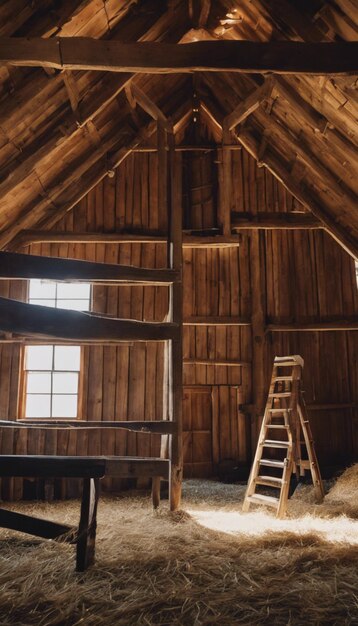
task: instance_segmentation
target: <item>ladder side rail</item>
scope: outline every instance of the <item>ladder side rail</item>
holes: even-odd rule
[[[301,392],[298,408],[300,423],[308,455],[311,474],[317,502],[322,502],[325,494],[317,457],[316,455],[313,437],[308,417],[307,410],[302,393]]]
[[[301,473],[302,476],[301,457],[301,453],[300,440],[301,436],[300,431],[300,422],[298,412],[298,405],[302,375],[302,368],[301,364],[294,364],[292,368],[292,375],[291,394],[289,406],[289,414],[290,428],[292,435],[293,457],[293,463],[297,478],[298,480]]]
[[[279,502],[277,512],[277,517],[281,519],[285,515],[289,493],[290,483],[291,477],[293,470],[294,466],[293,455],[293,440],[292,433],[289,422],[289,411],[287,410],[284,415],[285,419],[285,423],[288,427],[286,433],[287,431],[288,441],[289,443],[287,451],[282,479],[282,486],[280,491]]]
[[[277,368],[274,363],[271,378],[270,385],[265,408],[263,419],[260,430],[258,442],[250,473],[244,498],[243,508],[241,509],[245,512],[249,511],[250,503],[249,498],[254,494],[256,486],[256,479],[259,474],[259,467],[263,452],[263,443],[266,439],[268,428],[268,424],[270,420],[270,409],[272,408],[273,402],[272,398],[270,397],[274,390],[275,384],[275,377],[277,372]]]

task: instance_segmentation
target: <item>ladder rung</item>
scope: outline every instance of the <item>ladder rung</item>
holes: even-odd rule
[[[272,429],[288,429],[288,426],[284,424],[267,424],[266,427]]]
[[[267,410],[271,413],[284,413],[290,410],[291,409],[283,408],[272,408]]]
[[[279,503],[279,499],[271,496],[267,496],[262,494],[254,494],[250,496],[248,496],[248,500],[251,502],[259,504],[265,504],[274,508],[277,508]]]
[[[275,376],[273,379],[273,381],[277,382],[286,381],[293,381],[293,377],[291,376]]]
[[[260,475],[256,477],[255,482],[256,484],[273,487],[276,488],[281,488],[281,487],[283,483],[283,479],[277,477],[262,475]]]
[[[273,460],[269,459],[261,459],[260,461],[260,465],[262,465],[270,467],[276,467],[283,468],[285,467],[285,463],[282,461]]]
[[[269,440],[265,440],[262,445],[265,447],[282,448],[287,448],[291,445],[289,441]]]
[[[276,357],[274,360],[274,366],[278,367],[285,366],[291,366],[300,365],[300,363],[295,359],[297,358],[292,358]]]
[[[286,398],[291,396],[293,394],[290,392],[273,392],[275,393],[270,393],[268,397],[271,398]]]

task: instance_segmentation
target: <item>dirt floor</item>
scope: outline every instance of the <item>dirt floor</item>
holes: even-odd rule
[[[236,624],[251,625],[358,625],[358,464],[345,472],[331,488],[322,505],[314,505],[311,486],[304,486],[296,491],[289,504],[286,520],[276,520],[272,513],[262,508],[246,514],[240,513],[245,485],[228,485],[211,481],[185,481],[183,511],[171,515],[165,501],[158,512],[152,512],[149,495],[100,498],[95,566],[81,574],[74,572],[74,546],[53,541],[43,541],[21,534],[0,529],[0,625],[81,626],[153,625],[157,624],[195,626],[206,624],[221,626]],[[6,507],[64,522],[77,523],[79,515],[79,502],[72,501],[55,503],[19,503]]]

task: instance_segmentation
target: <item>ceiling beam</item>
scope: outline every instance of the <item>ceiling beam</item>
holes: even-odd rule
[[[119,41],[66,37],[48,39],[0,38],[0,65],[8,64],[17,66],[48,67],[71,70],[93,70],[117,72],[148,73],[171,73],[199,71],[229,71],[245,73],[258,73],[272,72],[283,74],[341,74],[358,72],[358,42],[306,43],[291,41],[272,41],[267,43],[246,41],[204,41],[180,45],[175,44],[145,42],[124,44]]]

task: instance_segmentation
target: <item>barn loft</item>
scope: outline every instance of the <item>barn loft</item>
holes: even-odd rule
[[[358,331],[358,157],[358,7],[353,0],[116,0],[3,0],[0,4],[0,494],[0,622],[7,625],[218,624],[357,624]],[[288,438],[269,436],[268,430],[287,430]],[[309,458],[303,461],[300,438],[304,438]],[[279,499],[271,493],[279,484]]]

